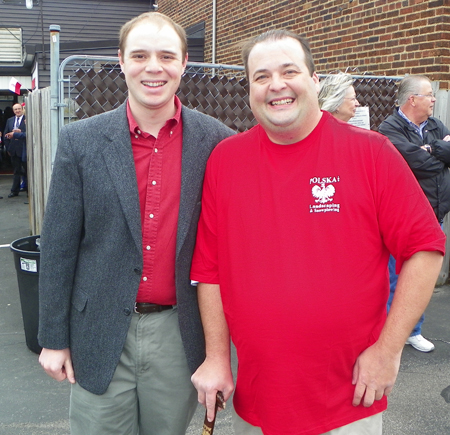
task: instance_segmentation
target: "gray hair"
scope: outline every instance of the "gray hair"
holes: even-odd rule
[[[318,96],[320,108],[331,113],[335,112],[340,107],[344,100],[347,89],[353,85],[354,80],[350,74],[339,72],[338,73],[329,75],[320,82],[320,90]]]
[[[419,93],[421,86],[424,81],[431,83],[430,79],[423,75],[410,75],[402,79],[399,86],[398,91],[397,98],[399,106],[403,106],[411,95]]]

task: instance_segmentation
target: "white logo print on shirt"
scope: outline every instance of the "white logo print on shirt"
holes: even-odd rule
[[[325,186],[325,182],[322,182],[320,187],[316,184],[312,189],[312,195],[316,198],[315,202],[324,203],[328,203],[326,202],[332,201],[332,197],[334,196],[335,190],[334,186],[330,184],[330,185]]]
[[[314,177],[310,179],[310,185],[314,184],[311,191],[312,195],[314,199],[314,203],[310,204],[310,213],[325,212],[340,212],[340,204],[333,203],[336,190],[334,184],[339,183],[340,179],[338,175],[337,177]]]

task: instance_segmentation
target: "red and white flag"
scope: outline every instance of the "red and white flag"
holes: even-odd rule
[[[13,77],[12,77],[9,84],[9,90],[19,95],[20,95],[21,83],[20,83]]]

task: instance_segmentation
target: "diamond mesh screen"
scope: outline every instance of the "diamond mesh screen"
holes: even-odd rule
[[[186,106],[215,117],[234,130],[242,132],[254,126],[256,122],[248,103],[247,80],[242,67],[222,65],[200,64],[189,64],[182,78],[177,94],[181,101]],[[64,80],[68,94],[71,108],[68,115],[69,121],[80,119],[98,114],[115,108],[125,101],[127,94],[127,87],[116,58],[105,60],[91,60],[84,58],[82,62],[73,61],[65,66],[64,70],[67,75]],[[354,76],[356,93],[361,106],[369,106],[371,129],[376,130],[381,122],[392,112],[395,106],[397,84],[400,78]]]

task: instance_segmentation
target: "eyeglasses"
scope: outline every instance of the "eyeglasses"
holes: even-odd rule
[[[344,97],[344,99],[348,99],[354,102],[357,101],[357,97]]]
[[[435,98],[435,96],[432,92],[432,94],[411,94],[414,96],[419,96],[426,97],[431,99]]]

